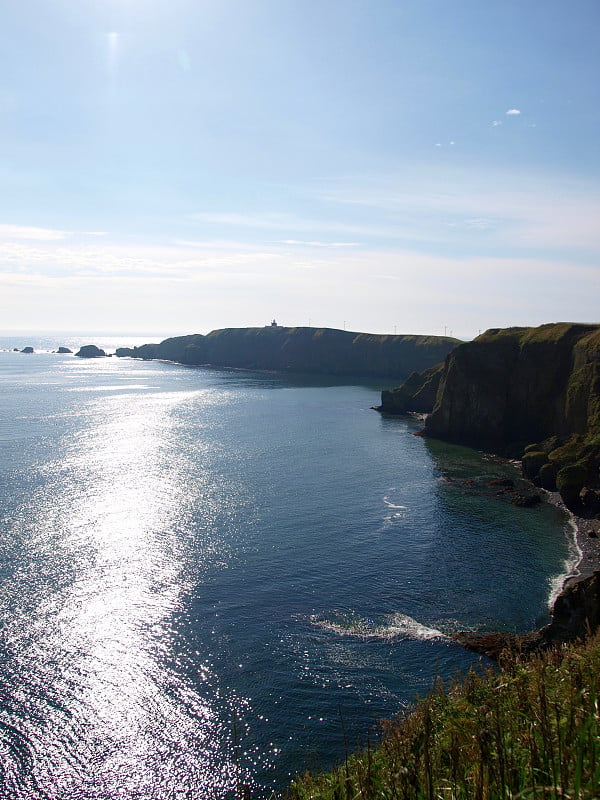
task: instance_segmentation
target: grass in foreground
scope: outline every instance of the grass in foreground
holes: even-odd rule
[[[347,758],[344,765],[323,776],[298,778],[287,793],[290,800],[436,800],[556,799],[589,800],[600,798],[600,636],[584,644],[570,646],[524,659],[517,657],[506,658],[499,671],[490,671],[483,675],[473,672],[447,691],[439,684],[426,699],[418,701],[412,712],[385,723],[380,744]]]

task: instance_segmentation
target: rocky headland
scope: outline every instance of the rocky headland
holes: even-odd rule
[[[139,347],[117,349],[116,356],[167,360],[189,365],[205,365],[246,369],[317,374],[332,376],[356,376],[401,380],[414,371],[425,370],[441,362],[460,342],[450,337],[406,335],[384,335],[352,332],[328,328],[288,327],[274,325],[261,328],[231,328],[215,330],[207,335],[196,334],[169,338],[157,344],[146,344]]]
[[[523,474],[550,497],[566,506],[577,526],[577,537],[582,559],[574,577],[568,579],[553,606],[551,624],[540,631],[519,635],[493,633],[482,637],[467,633],[456,637],[466,646],[494,656],[507,647],[530,650],[585,636],[600,627],[600,545],[598,541],[600,510],[600,325],[558,323],[532,328],[490,329],[471,342],[458,345],[446,358],[442,365],[411,377],[397,389],[382,393],[381,412],[394,414],[412,412],[427,414],[423,434],[521,460]]]

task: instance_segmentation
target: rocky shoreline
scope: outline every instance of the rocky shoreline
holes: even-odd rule
[[[446,358],[443,365],[409,377],[405,383],[391,391],[383,391],[380,412],[392,414],[426,413],[423,435],[520,460],[523,475],[551,501],[569,513],[575,533],[577,564],[559,587],[552,607],[550,624],[540,630],[525,634],[490,633],[483,636],[468,632],[457,633],[454,638],[469,648],[496,658],[506,649],[528,652],[583,638],[600,628],[600,406],[600,325],[566,322],[526,328],[489,329],[474,340],[457,346]],[[513,496],[510,502],[531,504],[541,497]]]
[[[593,520],[578,516],[567,510],[558,493],[552,493],[551,501],[568,512],[575,529],[575,542],[580,553],[579,560],[572,574],[567,577],[563,586],[565,587],[581,580],[600,570],[600,520]]]
[[[485,655],[494,660],[499,660],[505,652],[516,652],[526,655],[563,643],[585,638],[600,626],[600,521],[579,516],[567,509],[558,492],[544,492],[545,499],[563,510],[568,514],[574,529],[574,543],[578,552],[578,560],[570,574],[563,581],[562,588],[554,599],[551,611],[551,622],[539,630],[521,634],[494,632],[483,634],[475,634],[471,632],[458,632],[453,638],[469,650]]]

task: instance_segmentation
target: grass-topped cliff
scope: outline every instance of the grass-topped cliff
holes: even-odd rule
[[[600,639],[594,638],[585,645],[569,646],[539,654],[532,658],[506,657],[502,669],[482,675],[473,673],[449,691],[438,686],[429,697],[418,702],[412,712],[385,725],[381,743],[347,758],[344,764],[326,775],[297,779],[288,794],[289,800],[384,800],[429,800],[448,797],[454,800],[526,798],[565,798],[592,800],[599,797],[600,777]]]
[[[190,365],[207,365],[262,370],[286,371],[337,376],[360,376],[400,380],[416,370],[424,370],[441,361],[460,342],[449,337],[406,335],[384,335],[361,333],[325,328],[269,326],[262,328],[230,328],[213,331],[205,336],[198,334],[167,339],[159,344],[149,344],[130,349],[124,347],[116,351],[118,356],[164,359]]]
[[[412,376],[407,383],[382,398],[382,410],[392,412],[409,410],[429,412],[424,431],[434,437],[523,458],[524,473],[544,488],[560,491],[569,506],[579,511],[587,496],[580,494],[584,487],[599,488],[600,482],[600,325],[557,323],[533,328],[490,329],[472,342],[461,344],[448,355],[443,366],[418,376]],[[595,495],[587,493],[588,512],[600,503]]]
[[[459,346],[447,360],[441,380],[436,404],[427,422],[427,433],[463,443],[497,447],[524,444],[554,436],[567,437],[578,435],[586,437],[594,431],[600,432],[600,398],[598,390],[600,359],[600,326],[565,324],[545,325],[535,328],[490,329],[473,341]]]

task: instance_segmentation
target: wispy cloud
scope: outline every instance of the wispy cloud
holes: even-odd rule
[[[27,226],[23,226],[6,224],[0,224],[0,239],[17,240],[44,241],[51,241],[64,240],[70,235],[68,231]]]
[[[326,248],[334,248],[357,247],[361,244],[357,242],[334,242],[312,241],[306,241],[289,239],[276,242],[276,244],[281,244],[299,246],[304,246]]]
[[[291,227],[297,227],[299,223],[304,224],[292,216],[278,213],[250,214],[211,212],[197,212],[189,216],[193,220],[211,225],[239,226],[253,228],[278,229],[283,229]]]
[[[514,108],[512,108],[508,110],[504,113],[508,116],[516,116],[521,114],[521,110]]]
[[[480,230],[488,230],[494,227],[493,221],[483,218],[475,218],[473,219],[468,219],[464,220],[463,224],[465,228],[475,229]]]
[[[244,228],[258,230],[275,230],[288,232],[290,236],[281,242],[306,244],[311,242],[318,247],[320,242],[324,246],[358,246],[360,242],[327,242],[323,239],[316,240],[298,239],[292,234],[296,233],[307,234],[316,233],[334,236],[346,235],[354,237],[363,235],[371,237],[375,235],[385,237],[391,233],[385,228],[340,220],[330,214],[321,218],[305,218],[297,215],[272,212],[266,212],[259,214],[197,212],[188,216],[189,222],[206,224],[213,233],[216,228],[223,227],[235,233],[235,228]],[[312,202],[321,201],[324,196],[312,197]]]
[[[92,246],[78,241],[68,246],[61,242],[0,241],[0,274],[14,273],[41,276],[128,276],[132,278],[147,278],[158,276],[170,279],[193,279],[212,273],[237,274],[263,270],[284,257],[277,249],[256,249],[250,245],[245,248],[210,245],[192,250],[186,247],[165,245],[157,246],[108,242]]]
[[[595,318],[598,280],[597,269],[568,260],[524,255],[500,257],[431,255],[398,245],[394,249],[322,248],[312,251],[282,243],[269,249],[188,248],[171,245],[158,247],[101,242],[94,248],[80,243],[71,247],[51,241],[42,243],[20,242],[4,243],[0,248],[0,291],[7,313],[3,321],[6,327],[32,326],[52,295],[55,319],[62,319],[70,309],[78,309],[77,326],[85,330],[117,323],[126,316],[140,328],[150,329],[160,319],[161,330],[185,331],[210,329],[230,325],[264,324],[274,316],[285,324],[323,324],[341,327],[345,318],[355,330],[391,331],[396,324],[406,333],[441,333],[445,324],[454,328],[456,336],[473,335],[479,328],[512,324],[536,324],[553,319]],[[466,218],[465,225],[484,226],[486,219]],[[517,299],[513,287],[520,286]]]
[[[348,181],[346,185],[334,184],[323,190],[323,198],[332,206],[352,206],[352,217],[373,220],[372,237],[378,236],[385,247],[404,241],[421,250],[447,244],[458,245],[457,231],[485,233],[487,238],[478,237],[478,246],[487,245],[497,253],[501,248],[508,256],[524,248],[547,253],[552,250],[571,253],[573,257],[585,250],[596,250],[600,259],[600,231],[597,221],[600,216],[600,189],[592,182],[575,181],[567,177],[520,171],[436,167],[435,170],[416,170],[397,175],[368,177]]]

